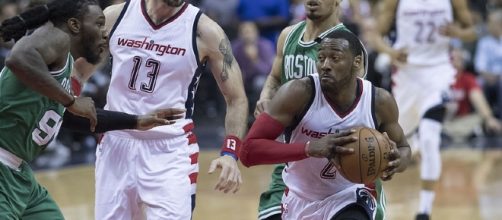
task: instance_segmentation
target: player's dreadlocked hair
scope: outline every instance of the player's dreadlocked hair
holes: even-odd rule
[[[15,42],[25,35],[28,30],[36,28],[49,21],[53,22],[57,26],[67,21],[71,17],[80,18],[87,12],[87,6],[92,5],[98,5],[97,0],[54,0],[49,3],[31,8],[24,12],[18,15],[3,21],[0,27],[0,36],[5,41],[9,41],[14,38]]]

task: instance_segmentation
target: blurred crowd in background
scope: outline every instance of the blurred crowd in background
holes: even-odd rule
[[[482,91],[498,121],[502,117],[502,0],[468,0],[471,13],[478,32],[478,41],[468,44],[455,40],[451,41],[452,61],[459,74],[451,94],[452,102],[444,137],[457,136],[464,138],[491,135],[483,129],[484,119],[476,115],[476,106],[469,100],[471,91],[475,90]],[[262,87],[271,68],[276,49],[276,41],[281,29],[305,19],[304,0],[187,0],[192,4],[199,7],[211,18],[221,25],[232,43],[234,55],[241,68],[245,87],[249,101],[250,111],[249,124],[254,120],[253,112]],[[392,90],[392,84],[390,77],[393,68],[389,57],[372,49],[373,41],[378,35],[376,17],[380,9],[378,0],[342,0],[341,14],[343,23],[351,30],[359,36],[367,48],[369,56],[369,66],[367,78],[377,86]],[[219,147],[224,131],[223,127],[215,127],[214,124],[222,125],[225,109],[224,101],[210,73],[203,73],[196,98],[196,110],[195,114],[199,139],[201,148]],[[34,167],[58,167],[63,165],[79,163],[93,163],[97,137],[96,135],[76,133],[62,129],[58,138],[48,149],[46,155],[35,161]],[[94,74],[84,88],[83,95],[93,97],[97,107],[103,107],[106,102],[106,94],[110,76],[110,66],[105,66]],[[45,0],[0,0],[0,22],[34,5],[43,4]],[[14,42],[0,42],[0,65],[2,65]],[[120,0],[100,0],[102,8],[124,2]],[[392,42],[393,36],[388,37]]]

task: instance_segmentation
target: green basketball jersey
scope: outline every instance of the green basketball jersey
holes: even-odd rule
[[[319,44],[315,41],[306,42],[302,40],[304,33],[305,33],[306,21],[302,21],[295,25],[287,36],[285,42],[283,50],[283,62],[281,80],[281,84],[283,84],[290,80],[302,78],[317,72],[316,68],[316,64],[318,56],[318,48]],[[318,37],[321,39],[331,32],[341,28],[348,31],[348,29],[341,23],[321,33]]]
[[[60,104],[50,99],[27,87],[19,81],[12,71],[5,67],[0,73],[0,147],[12,153],[26,161],[30,161],[44,149],[57,134],[61,125],[63,115],[65,108]],[[73,64],[73,59],[70,54],[63,70],[51,72],[51,74],[66,90],[70,91],[71,84],[70,77],[71,71]]]

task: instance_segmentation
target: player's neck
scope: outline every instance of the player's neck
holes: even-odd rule
[[[185,3],[178,7],[172,7],[165,4],[163,0],[145,0],[144,2],[146,10],[147,13],[150,18],[155,24],[159,24],[170,18],[176,14],[183,6]]]
[[[342,111],[348,110],[353,104],[357,98],[359,89],[357,79],[355,79],[349,83],[341,83],[339,87],[335,88],[327,88],[323,90],[323,93],[330,103],[331,104],[336,106],[336,108]]]
[[[341,23],[336,14],[337,13],[335,13],[323,20],[315,20],[315,21],[308,19],[306,19],[307,24],[306,26],[306,30],[304,34],[303,39],[305,41],[311,41],[316,39],[320,34],[333,27]]]

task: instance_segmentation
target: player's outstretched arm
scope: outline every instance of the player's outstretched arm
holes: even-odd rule
[[[241,174],[236,163],[237,155],[241,142],[240,140],[244,137],[247,129],[248,103],[243,84],[240,68],[233,55],[230,42],[221,27],[205,15],[202,15],[197,28],[197,45],[200,57],[202,62],[208,62],[214,77],[225,99],[227,106],[227,110],[225,120],[226,137],[223,142],[221,157],[215,160],[211,163],[209,173],[213,173],[217,168],[221,168],[221,172],[218,183],[215,188],[226,193],[230,191],[237,192],[242,182]]]
[[[382,180],[390,180],[395,172],[403,172],[407,167],[411,159],[411,150],[401,127],[398,122],[398,116],[399,114],[397,105],[392,95],[384,89],[376,88],[375,91],[376,92],[375,97],[376,116],[379,123],[377,126],[378,130],[386,135],[393,146],[391,153],[392,158],[388,165],[389,167],[382,176]]]
[[[281,85],[281,75],[283,71],[282,69],[283,63],[283,50],[287,35],[291,32],[293,26],[289,26],[282,31],[278,39],[277,47],[276,51],[276,55],[273,62],[272,68],[262,89],[259,100],[257,101],[256,108],[254,112],[255,117],[265,111],[266,107]]]
[[[299,116],[308,103],[311,95],[312,87],[310,77],[298,80],[293,80],[283,85],[270,102],[267,109],[257,117],[244,141],[243,146],[240,152],[241,161],[246,167],[263,164],[275,164],[299,160],[306,158],[305,143],[284,144],[275,140],[284,130],[288,126],[292,124],[296,116]]]
[[[161,109],[145,115],[133,115],[120,112],[97,109],[97,116],[98,122],[94,132],[99,133],[114,130],[130,129],[147,130],[159,126],[174,124],[177,119],[183,118],[185,110],[183,109],[178,109],[171,108],[167,109]],[[63,119],[62,127],[76,131],[85,132],[93,132],[89,129],[90,125],[89,119],[77,116],[69,112],[65,112]]]

